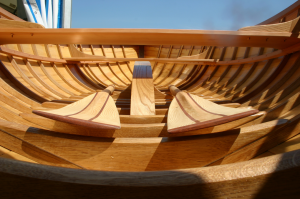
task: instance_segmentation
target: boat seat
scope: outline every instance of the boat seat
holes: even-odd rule
[[[167,122],[168,126],[168,133],[178,133],[196,130],[215,126],[226,123],[246,117],[255,114],[260,111],[252,109],[247,109],[233,108],[222,106],[198,96],[180,90],[172,84],[169,88],[174,98],[170,105],[169,110]]]
[[[48,118],[55,120],[87,127],[91,128],[104,129],[121,129],[119,114],[116,106],[114,101],[110,95],[114,90],[114,86],[110,86],[100,92],[97,92],[86,97],[78,101],[59,109],[46,111],[37,110],[33,110],[33,113]]]
[[[131,88],[131,96],[130,111],[130,115],[155,115],[155,96],[153,79],[152,74],[152,70],[150,62],[146,61],[136,61],[134,67],[132,83]]]

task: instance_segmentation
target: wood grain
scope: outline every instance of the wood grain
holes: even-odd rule
[[[256,110],[239,109],[221,106],[207,100],[203,98],[181,91],[174,86],[170,86],[170,90],[173,96],[175,96],[170,106],[168,116],[168,133],[177,133],[191,131],[210,127],[219,125],[225,123],[240,119],[244,117],[258,113],[260,111]]]
[[[87,127],[91,128],[108,129],[120,129],[120,122],[119,115],[117,109],[113,100],[109,95],[114,91],[114,87],[111,86],[101,92],[97,92],[72,104],[66,106],[62,108],[56,110],[42,111],[34,110],[33,113],[49,118],[60,121]]]
[[[130,115],[155,115],[155,108],[154,87],[152,73],[150,62],[136,62],[134,68],[131,89],[131,96]]]

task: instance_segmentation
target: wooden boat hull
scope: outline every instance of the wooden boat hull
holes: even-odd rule
[[[299,99],[300,89],[300,48],[298,35],[300,24],[297,15],[300,3],[296,3],[258,26],[242,28],[238,31],[144,30],[116,29],[47,30],[35,24],[27,23],[1,9],[0,30],[0,154],[1,197],[6,198],[51,198],[55,197],[72,198],[91,198],[101,196],[105,198],[269,198],[298,198],[300,194],[300,146],[300,103]],[[222,109],[231,108],[245,113],[255,109],[254,114],[225,123],[198,129],[190,129],[172,134],[168,132],[168,117],[173,113],[169,109],[173,98],[169,89],[170,84],[182,90]],[[88,118],[85,126],[38,116],[34,112],[51,112],[83,100],[97,92],[103,90],[110,85],[115,85],[115,91],[110,93],[114,111],[119,129],[92,129]],[[147,69],[135,67],[137,61],[147,61]],[[185,106],[187,112],[192,108]],[[87,101],[85,107],[90,105]]]

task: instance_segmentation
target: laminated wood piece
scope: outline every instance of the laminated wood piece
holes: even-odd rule
[[[221,124],[230,122],[236,120],[258,113],[259,111],[257,110],[239,109],[221,106],[197,96],[181,91],[174,86],[170,86],[170,90],[174,98],[170,106],[168,116],[168,133],[178,133],[190,131],[216,126]]]
[[[91,128],[108,129],[120,129],[120,122],[119,115],[117,109],[113,100],[110,96],[114,90],[114,86],[110,86],[101,92],[97,92],[74,103],[66,106],[62,108],[56,110],[42,111],[34,110],[33,113],[49,118],[60,121],[87,127]]]

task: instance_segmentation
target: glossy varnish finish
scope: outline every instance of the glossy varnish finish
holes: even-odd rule
[[[0,51],[0,157],[29,161],[33,164],[0,158],[1,193],[3,198],[14,197],[44,198],[63,197],[78,198],[100,196],[107,198],[282,198],[299,198],[299,179],[300,79],[300,48],[298,36],[299,22],[296,12],[300,4],[296,3],[291,7],[258,26],[247,27],[235,31],[97,29],[50,30],[22,21],[8,20],[14,18],[3,11],[0,23],[0,41],[2,45]],[[102,120],[94,121],[96,117]]]

